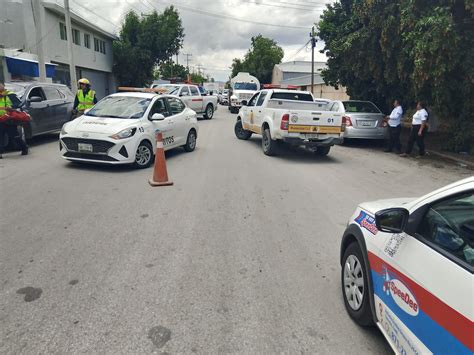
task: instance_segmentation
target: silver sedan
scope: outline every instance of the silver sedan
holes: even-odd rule
[[[347,100],[349,101],[334,101],[328,108],[329,111],[339,112],[343,114],[345,118],[346,124],[344,135],[344,139],[385,139],[387,128],[384,124],[384,116],[385,116],[375,104],[369,101]]]

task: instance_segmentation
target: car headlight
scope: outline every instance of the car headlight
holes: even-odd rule
[[[66,130],[66,124],[64,124],[61,129],[61,133],[59,134],[63,135],[67,135],[68,133]]]
[[[136,130],[136,128],[127,128],[111,136],[110,137],[110,138],[118,140],[121,139],[123,139],[131,137],[135,134]]]

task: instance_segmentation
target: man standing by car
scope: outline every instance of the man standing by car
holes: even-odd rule
[[[385,119],[389,127],[389,138],[387,149],[386,147],[385,152],[390,152],[394,149],[397,154],[401,154],[401,145],[400,141],[401,127],[401,119],[403,115],[403,110],[398,99],[395,99],[393,103],[394,108],[389,116],[386,116]]]
[[[9,120],[5,117],[9,115],[8,114],[21,106],[21,103],[16,94],[7,90],[6,89],[4,84],[0,82],[0,118],[6,118],[6,120],[0,120],[0,160],[4,152],[5,144],[5,136],[8,136],[9,140],[15,141],[18,137],[19,144],[21,148],[22,155],[28,155],[28,147],[24,135],[19,133],[18,125],[15,121]]]
[[[96,94],[94,90],[91,90],[89,80],[85,78],[81,78],[78,82],[78,90],[76,95],[74,104],[73,109],[73,114],[77,117],[83,114],[85,110],[93,107],[97,102]]]

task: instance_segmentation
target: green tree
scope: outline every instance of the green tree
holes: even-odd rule
[[[252,75],[257,77],[261,83],[271,83],[274,64],[279,64],[284,56],[283,49],[273,40],[260,35],[251,38],[251,47],[245,55],[243,60],[238,58],[234,59],[231,67],[232,71],[232,78],[240,72],[248,72]]]
[[[140,17],[135,12],[131,11],[126,15],[118,39],[113,44],[114,61],[113,70],[121,85],[140,86],[148,84],[152,81],[155,67],[160,65],[169,59],[172,55],[177,54],[182,46],[184,35],[184,30],[178,13],[172,6],[167,8],[161,13],[155,11],[150,14]]]
[[[161,64],[160,69],[160,75],[165,79],[176,78],[180,78],[181,80],[185,80],[187,79],[188,71],[186,67],[182,65],[178,64],[175,63],[171,61],[168,61]]]
[[[450,143],[452,149],[473,149],[474,125],[472,118],[474,68],[473,55],[474,36],[473,29],[473,4],[467,0],[410,0],[388,1],[358,0],[342,0],[332,5],[328,5],[318,26],[320,38],[325,41],[328,69],[323,71],[323,77],[327,83],[336,87],[341,85],[346,87],[351,98],[372,100],[387,110],[394,97],[400,98],[406,107],[414,105],[415,100],[425,100],[433,111],[437,112],[451,128],[453,139]]]

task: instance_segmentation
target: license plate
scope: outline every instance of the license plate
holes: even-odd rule
[[[362,125],[362,126],[367,127],[371,127],[373,126],[373,122],[371,121],[361,121]]]
[[[93,152],[93,149],[92,144],[90,144],[78,143],[78,151],[83,152]]]

